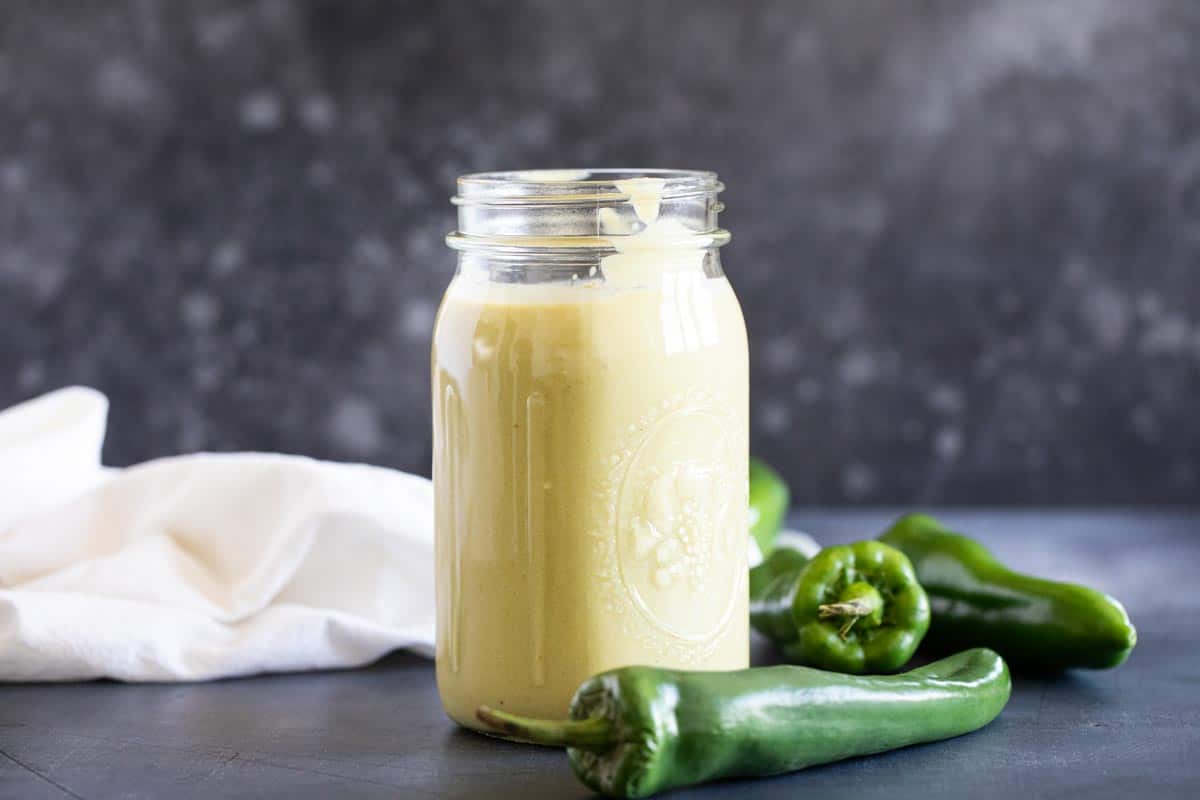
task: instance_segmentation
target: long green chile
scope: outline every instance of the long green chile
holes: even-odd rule
[[[675,788],[726,778],[774,775],[826,763],[965,734],[986,725],[1000,713],[1009,698],[1012,683],[1003,658],[987,649],[973,649],[898,675],[854,676],[789,665],[724,672],[692,672],[633,666],[603,673],[583,683],[571,703],[568,720],[534,720],[481,706],[476,716],[499,734],[530,742],[568,747],[569,762],[577,775],[590,789],[612,797],[638,798]]]
[[[790,496],[787,485],[779,474],[763,461],[752,457],[749,463],[749,489],[748,493],[751,523],[750,532],[761,554],[765,556],[773,550],[777,534],[781,528],[789,506]]]
[[[965,647],[984,646],[997,650],[1015,666],[1041,670],[1077,668],[1107,669],[1123,663],[1136,645],[1137,633],[1124,607],[1115,598],[1085,586],[1048,580],[1016,572],[999,562],[984,545],[946,528],[930,516],[911,514],[898,519],[879,539],[907,554],[930,601],[933,619],[924,644],[934,651],[951,652]]]

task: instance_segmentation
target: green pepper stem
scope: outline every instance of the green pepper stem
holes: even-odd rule
[[[881,608],[881,601],[878,594],[871,595],[838,602],[819,605],[818,614],[820,618],[825,619],[835,617],[840,617],[845,619],[844,623],[839,630],[839,635],[843,640],[847,637],[850,631],[860,619],[871,616]]]
[[[850,616],[856,618],[872,615],[880,606],[878,602],[869,602],[863,599],[853,600],[819,605],[818,610],[819,615],[822,619],[837,616]]]
[[[526,718],[480,705],[476,711],[476,717],[486,725],[504,734],[538,744],[597,751],[607,750],[616,744],[617,737],[612,725],[608,720],[597,717],[580,720],[549,720]]]

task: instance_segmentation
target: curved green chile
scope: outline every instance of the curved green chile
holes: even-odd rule
[[[986,725],[1000,713],[1010,696],[1010,677],[1004,661],[995,652],[976,648],[905,673],[887,676],[853,676],[788,665],[724,672],[691,672],[632,666],[600,674],[585,682],[574,696],[567,721],[532,720],[481,707],[479,719],[506,735],[538,743],[565,746],[576,775],[593,790],[612,797],[639,798],[667,790],[724,778],[765,776],[964,734]]]
[[[808,561],[808,557],[794,548],[781,546],[772,551],[761,563],[749,570],[749,590],[751,597],[761,597],[769,584],[782,574],[797,574]]]
[[[1012,663],[1034,669],[1111,668],[1124,662],[1136,643],[1136,631],[1122,605],[1112,597],[1092,589],[1073,584],[1050,581],[1014,572],[1003,565],[980,543],[948,530],[932,517],[914,514],[900,518],[879,539],[903,551],[911,560],[932,604],[933,621],[926,642],[942,652],[979,645],[994,648]]]
[[[810,559],[781,547],[751,572],[750,623],[778,646],[790,662],[854,674],[895,671],[909,661],[930,625],[930,607],[909,560],[897,549],[872,541],[826,547]]]
[[[772,551],[776,536],[782,525],[789,506],[790,498],[788,487],[779,474],[758,458],[751,458],[749,468],[749,505],[751,512],[751,521],[750,532],[764,557]]]

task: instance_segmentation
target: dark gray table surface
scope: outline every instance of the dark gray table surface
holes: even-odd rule
[[[111,683],[0,686],[0,798],[194,798],[279,797],[482,798],[587,797],[560,751],[511,744],[458,730],[441,713],[430,661],[399,653],[368,669],[263,677],[192,685],[126,685]],[[1015,676],[1012,701],[997,721],[971,736],[764,780],[720,783],[671,795],[689,798],[752,796],[756,798],[913,798],[1200,797],[1200,511],[956,511],[944,511],[943,518],[981,538],[1015,566],[1104,588],[1124,600],[1140,631],[1140,645],[1125,666],[1110,672],[1077,672],[1058,677]],[[794,513],[792,522],[827,543],[873,536],[893,516],[890,511],[811,511]],[[755,661],[771,661],[771,648],[756,640]]]

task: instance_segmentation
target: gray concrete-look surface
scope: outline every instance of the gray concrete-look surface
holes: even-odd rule
[[[457,730],[441,713],[430,661],[400,653],[366,670],[266,677],[195,685],[123,685],[108,683],[0,687],[0,798],[224,798],[245,797],[514,798],[587,796],[559,751],[510,744]],[[835,799],[1087,797],[1092,800],[1140,795],[1157,798],[1200,797],[1200,598],[1194,578],[1200,559],[1200,512],[1042,511],[953,511],[945,519],[975,534],[1015,566],[1096,585],[1124,599],[1140,631],[1140,644],[1131,659],[1116,671],[1047,677],[1015,675],[1013,699],[1000,718],[981,732],[949,741],[754,782],[726,782],[671,796]],[[805,511],[791,520],[828,543],[874,535],[893,516],[889,512]],[[753,648],[759,664],[774,657],[761,640]]]

